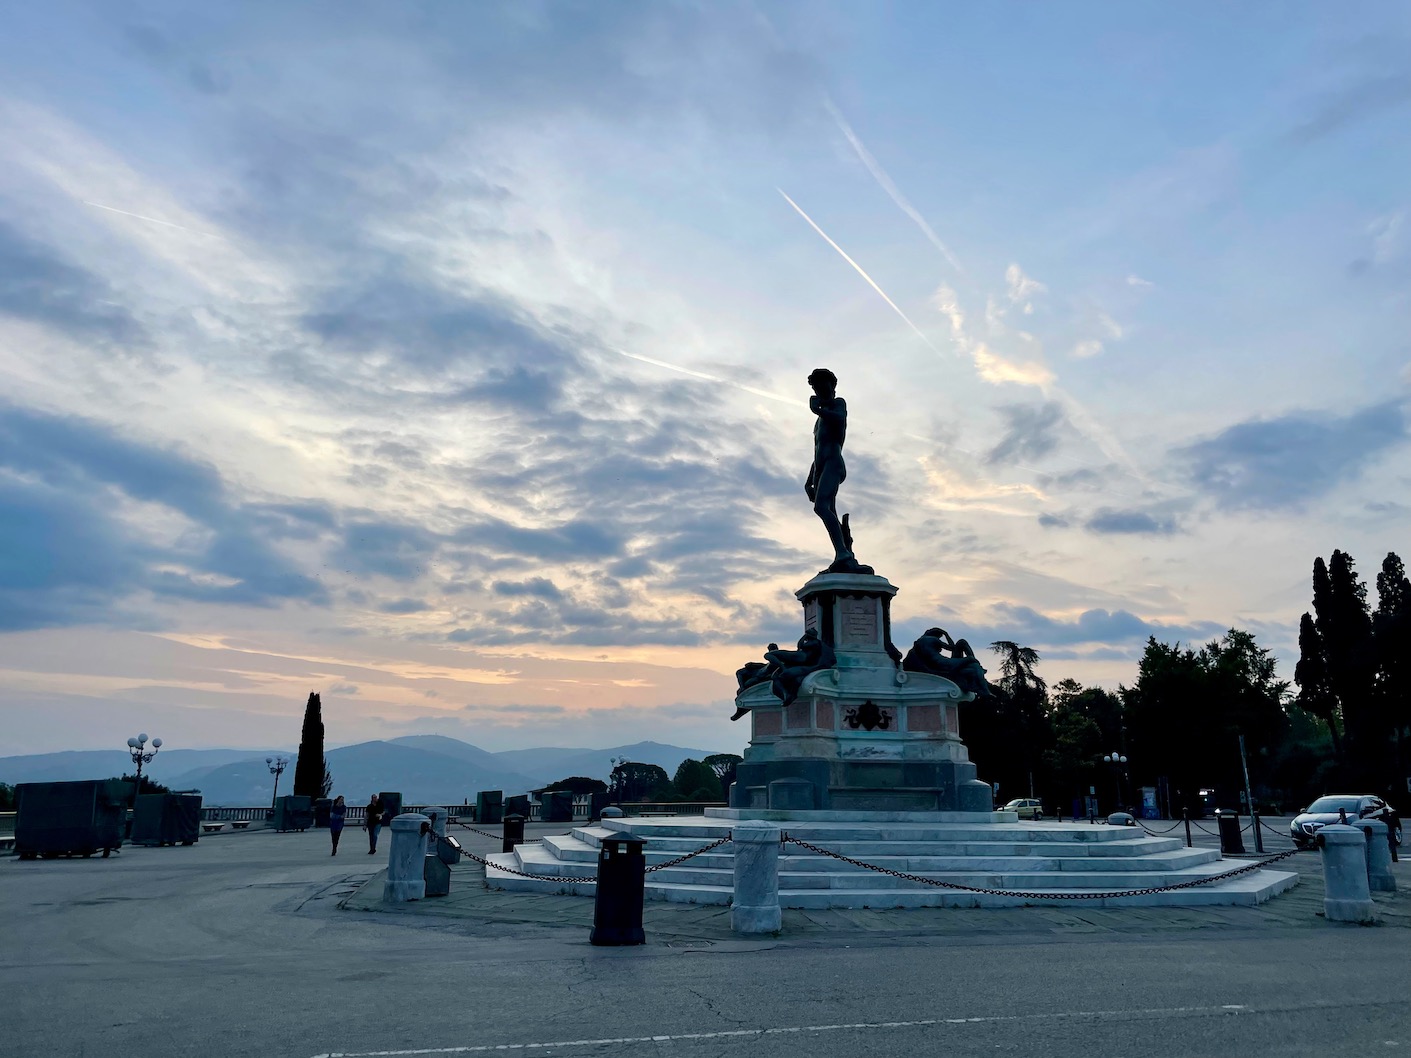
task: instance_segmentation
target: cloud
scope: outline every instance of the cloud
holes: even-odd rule
[[[1129,274],[1125,281],[1128,286],[1141,289],[1149,289],[1155,287],[1154,283],[1134,274]]]
[[[115,344],[130,345],[146,342],[146,333],[128,309],[119,303],[111,286],[102,278],[64,260],[46,245],[29,239],[12,226],[0,219],[0,313],[55,327],[83,340],[104,339]]]
[[[1005,433],[1000,442],[991,449],[985,458],[990,465],[1037,460],[1054,451],[1058,446],[1061,434],[1068,421],[1061,405],[1052,400],[1036,405],[1003,405],[996,409],[1005,421]]]
[[[1098,355],[1104,351],[1104,343],[1097,340],[1085,340],[1079,342],[1074,346],[1072,354],[1075,358],[1084,359]]]
[[[266,607],[291,598],[320,604],[328,600],[322,584],[304,574],[265,540],[262,527],[273,512],[256,508],[247,512],[229,493],[214,468],[174,452],[133,441],[96,422],[0,404],[0,554],[0,600],[4,626],[10,630],[89,622],[148,627],[152,618],[139,616],[134,606],[143,595]]]
[[[1176,449],[1173,453],[1194,485],[1224,510],[1294,510],[1356,478],[1379,456],[1405,443],[1408,437],[1406,413],[1400,401],[1387,401],[1343,415],[1315,412],[1294,412],[1275,418],[1239,423],[1210,438]]]
[[[1148,511],[1102,508],[1090,516],[1084,523],[1084,527],[1092,532],[1110,535],[1171,535],[1178,531],[1179,525],[1173,518]]]
[[[1047,291],[1046,285],[1026,275],[1017,263],[1011,263],[1006,270],[1007,295],[1011,303],[1017,305],[1024,314],[1033,314],[1032,298]]]
[[[1308,117],[1288,132],[1284,138],[1287,143],[1305,146],[1357,123],[1411,102],[1411,76],[1400,73],[1367,78],[1325,97]]]

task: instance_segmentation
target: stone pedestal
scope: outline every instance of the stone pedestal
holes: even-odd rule
[[[753,734],[729,796],[731,808],[776,811],[925,812],[990,813],[994,804],[992,787],[979,780],[959,733],[959,706],[974,697],[943,677],[901,670],[901,654],[890,639],[890,601],[898,590],[883,576],[857,574],[818,574],[796,593],[804,612],[804,625],[831,647],[837,660],[832,668],[811,673],[803,680],[796,700],[785,707],[766,682],[739,693],[735,705],[748,709]]]
[[[428,835],[422,832],[422,825],[429,825],[429,818],[419,813],[405,813],[394,818],[390,824],[391,834],[387,879],[384,886],[383,901],[388,902],[404,902],[422,899],[425,894],[425,881],[424,874]]]
[[[1362,819],[1355,825],[1363,831],[1367,841],[1367,867],[1368,883],[1370,891],[1389,892],[1396,892],[1397,885],[1392,869],[1391,851],[1388,841],[1388,826],[1384,821],[1373,819]]]
[[[732,828],[734,851],[734,887],[731,908],[731,928],[736,932],[746,934],[776,933],[781,929],[782,917],[779,896],[778,860],[781,832],[778,826],[762,821],[742,821]]]
[[[1366,839],[1362,830],[1357,827],[1335,824],[1319,828],[1317,839],[1322,849],[1325,895],[1323,912],[1329,921],[1368,923],[1375,921],[1375,910],[1369,891],[1366,854]]]

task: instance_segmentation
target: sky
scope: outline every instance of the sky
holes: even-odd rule
[[[1314,557],[1345,549],[1370,581],[1388,550],[1408,557],[1411,469],[1411,9],[1401,5],[678,3],[55,3],[13,6],[0,42],[0,755],[119,746],[141,730],[174,747],[295,745],[306,694],[321,692],[330,745],[434,731],[494,749],[655,741],[739,752],[748,733],[728,721],[736,668],[803,630],[795,591],[832,556],[801,487],[811,458],[808,372],[830,367],[850,408],[845,486],[858,557],[897,585],[893,636],[902,648],[933,623],[978,645],[1013,639],[1040,651],[1040,675],[1115,688],[1132,682],[1146,638],[1200,644],[1235,626],[1253,631],[1290,680]]]

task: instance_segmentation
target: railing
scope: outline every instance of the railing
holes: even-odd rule
[[[0,834],[13,834],[15,830],[17,813],[13,812],[0,812]]]
[[[655,816],[700,815],[706,807],[725,807],[725,802],[623,802],[616,805],[628,816]],[[271,811],[269,807],[240,806],[202,806],[201,815],[202,822],[265,821]],[[405,804],[401,807],[404,812],[417,812],[433,807],[447,811],[452,819],[470,822],[476,822],[476,805],[432,803],[427,805]],[[575,797],[573,804],[573,821],[588,821],[591,817],[591,797]],[[345,826],[360,827],[364,824],[366,809],[364,805],[346,806]],[[0,813],[0,832],[13,829],[13,813]],[[530,801],[528,821],[537,822],[541,817],[541,804]]]

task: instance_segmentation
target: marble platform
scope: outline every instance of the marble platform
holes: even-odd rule
[[[1217,874],[1241,865],[1243,861],[1222,860],[1215,849],[1185,848],[1180,839],[1148,836],[1136,828],[1058,822],[821,819],[809,817],[779,820],[784,831],[833,851],[884,867],[977,888],[1020,890],[1033,895],[1008,897],[937,888],[872,872],[787,844],[779,857],[781,907],[790,908],[994,907],[1074,905],[1064,894],[1162,886]],[[612,819],[488,858],[487,885],[499,889],[590,895],[600,843],[617,830],[645,838],[648,867],[683,854],[728,834],[735,821],[716,809],[711,816]],[[1233,879],[1172,892],[1082,901],[1080,907],[1257,905],[1296,884],[1297,873],[1265,869]],[[647,874],[647,900],[723,905],[731,903],[734,854],[729,844],[676,866]],[[506,873],[499,866],[536,875],[527,879]]]

